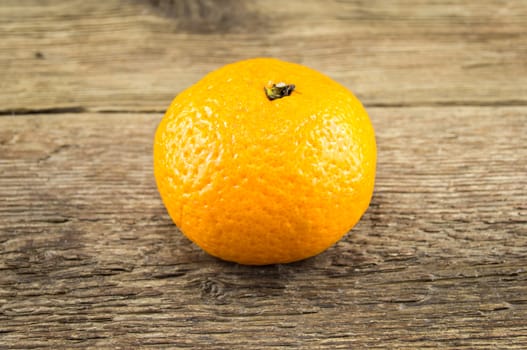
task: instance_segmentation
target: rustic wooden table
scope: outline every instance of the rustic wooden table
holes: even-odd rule
[[[239,348],[410,349],[435,348],[527,349],[527,1],[297,1],[266,0],[250,1],[69,1],[1,0],[0,15],[0,349],[65,348]],[[370,208],[357,227],[338,244],[317,257],[295,264],[248,268],[209,257],[181,235],[170,220],[157,193],[152,172],[151,150],[154,130],[173,96],[209,71],[229,62],[255,56],[273,56],[314,67],[352,89],[367,107],[377,132],[379,153],[376,191]]]

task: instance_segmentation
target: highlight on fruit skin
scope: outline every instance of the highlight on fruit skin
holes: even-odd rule
[[[227,65],[210,73],[175,98],[158,126],[154,141],[154,172],[160,196],[171,218],[184,235],[208,253],[224,260],[245,264],[258,265],[293,262],[315,256],[333,245],[355,226],[369,205],[374,188],[376,161],[376,147],[373,127],[363,105],[347,88],[311,68],[271,58],[255,58]]]

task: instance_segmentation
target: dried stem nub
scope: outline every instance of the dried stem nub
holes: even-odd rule
[[[267,98],[271,101],[277,99],[282,98],[286,96],[290,96],[294,89],[295,89],[295,85],[293,84],[286,84],[282,82],[279,83],[275,84],[274,84],[270,87],[266,87],[264,88]]]

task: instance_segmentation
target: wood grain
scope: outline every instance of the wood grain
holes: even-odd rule
[[[527,107],[478,107],[422,108],[370,108],[370,114],[378,133],[379,157],[377,188],[370,209],[354,231],[323,255],[295,264],[260,267],[246,267],[220,261],[206,255],[180,234],[166,213],[156,191],[151,166],[151,143],[160,114],[121,114],[95,113],[18,116],[0,118],[0,281],[0,343],[12,348],[139,348],[143,347],[278,348],[451,348],[524,349],[527,345],[527,231],[526,125]]]
[[[77,348],[118,349],[169,348],[254,349],[267,348],[342,349],[527,349],[527,83],[527,3],[522,1],[354,1],[114,0],[104,1],[2,0],[0,10],[0,349],[68,349]],[[232,61],[255,56],[273,56],[305,64],[324,72],[353,90],[365,103],[376,129],[379,152],[377,184],[372,204],[358,226],[338,244],[316,257],[296,264],[249,267],[223,262],[208,256],[183,237],[166,213],[154,185],[151,154],[154,129],[173,96],[211,70]]]
[[[50,110],[129,111],[162,111],[175,95],[210,71],[227,63],[254,56],[272,56],[305,64],[323,72],[349,87],[369,106],[486,105],[527,105],[527,85],[524,81],[527,73],[527,5],[521,1],[484,0],[476,2],[459,1],[430,2],[410,0],[392,1],[298,1],[260,0],[251,2],[227,1],[130,1],[118,0],[99,2],[81,1],[36,1],[4,0],[0,7],[0,80],[0,113],[7,114]]]

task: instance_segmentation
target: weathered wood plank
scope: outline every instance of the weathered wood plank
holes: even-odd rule
[[[227,1],[128,1],[118,0],[99,2],[80,1],[36,1],[4,0],[0,5],[0,113],[6,114],[51,109],[145,111],[162,111],[175,94],[199,79],[207,72],[229,62],[255,56],[273,56],[306,64],[324,72],[351,88],[368,106],[395,105],[527,105],[527,64],[527,3],[522,1],[430,2],[410,0],[385,2],[341,1],[297,1],[263,0],[251,2]]]
[[[0,348],[148,348],[157,347],[264,348],[454,348],[523,349],[527,347],[527,135],[527,86],[523,81],[527,71],[527,3],[519,1],[442,2],[282,1],[107,1],[103,2],[8,0],[0,2],[0,114],[31,112],[34,116],[0,117]],[[156,122],[174,95],[210,70],[234,60],[265,54],[312,65],[353,89],[368,106],[387,106],[369,109],[378,132],[379,152],[378,182],[371,208],[351,235],[320,256],[295,264],[253,268],[225,263],[209,257],[180,235],[166,214],[156,192],[151,169],[151,143]],[[153,113],[96,113],[121,110]]]
[[[359,348],[388,348],[525,349],[527,345],[527,148],[527,107],[472,107],[418,108],[369,108],[377,132],[379,149],[378,181],[372,205],[352,234],[318,257],[294,264],[263,267],[246,267],[219,261],[204,254],[179,233],[168,217],[157,194],[151,168],[151,142],[160,114],[135,114],[95,113],[23,116],[0,117],[0,348],[103,348],[182,347],[237,348],[290,347],[338,349]]]

